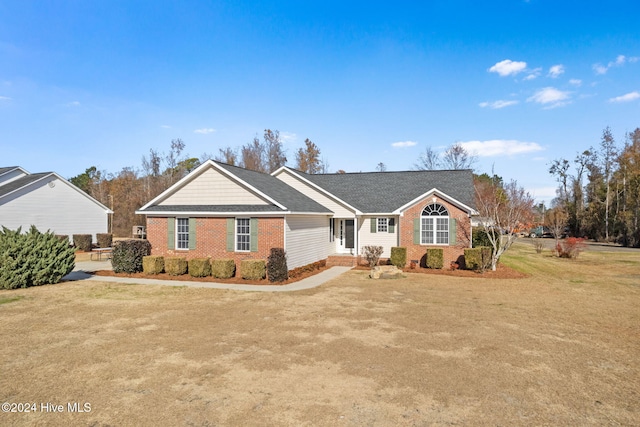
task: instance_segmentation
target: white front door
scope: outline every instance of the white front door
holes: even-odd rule
[[[336,235],[336,253],[354,253],[353,249],[355,248],[354,241],[355,232],[354,219],[336,219],[336,227],[335,231]]]

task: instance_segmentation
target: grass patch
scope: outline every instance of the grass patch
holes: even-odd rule
[[[13,302],[18,301],[24,298],[24,296],[21,296],[17,295],[19,296],[1,297],[0,298],[0,305],[5,304],[7,304]]]

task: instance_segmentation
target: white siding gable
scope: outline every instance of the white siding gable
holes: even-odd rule
[[[0,175],[0,186],[8,183],[15,180],[23,177],[27,175],[24,171],[18,168],[16,168],[4,174]]]
[[[21,226],[24,232],[34,225],[42,232],[50,230],[56,234],[69,235],[70,240],[72,234],[91,234],[95,242],[95,233],[107,233],[108,214],[106,210],[102,208],[81,192],[52,174],[45,179],[21,189],[4,198],[0,202],[0,225],[14,230]]]
[[[229,178],[214,168],[208,168],[202,173],[160,202],[159,205],[232,205],[236,204],[253,205],[265,205],[269,204],[265,200]]]

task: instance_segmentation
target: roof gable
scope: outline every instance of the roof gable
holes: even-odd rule
[[[207,212],[221,212],[225,210],[237,212],[244,208],[245,212],[301,212],[330,213],[330,211],[308,197],[278,180],[270,175],[226,164],[212,160],[208,160],[180,181],[139,209],[138,213],[167,212],[172,205],[176,211]],[[216,198],[215,203],[211,203],[211,200],[202,200],[192,199],[189,203],[183,198],[175,197],[178,193],[182,191],[197,178],[212,168],[243,190],[251,193],[255,197],[246,199],[243,204],[228,198]]]

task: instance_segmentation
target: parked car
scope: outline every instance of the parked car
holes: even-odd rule
[[[532,238],[552,238],[553,234],[551,230],[547,227],[543,226],[540,226],[533,228],[530,232],[529,236]]]

